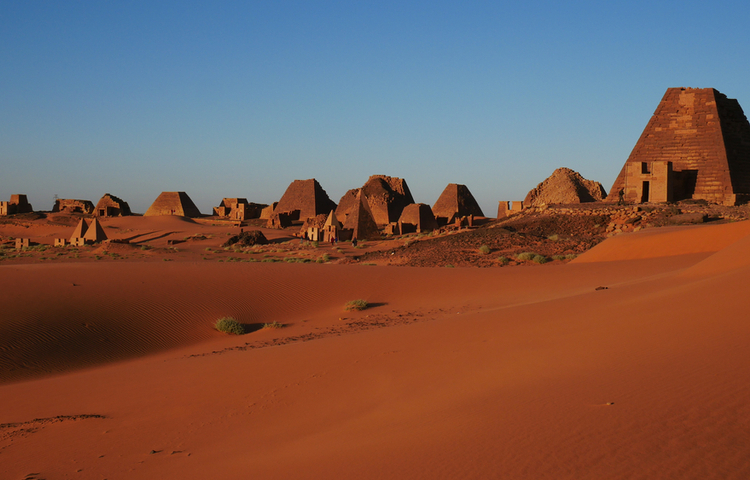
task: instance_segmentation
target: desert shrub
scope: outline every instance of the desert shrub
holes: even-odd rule
[[[139,248],[143,251],[151,250],[150,249],[151,247],[147,245],[143,245]]]
[[[330,257],[328,254],[324,254],[317,259],[317,263],[325,263],[329,261],[330,261]]]
[[[569,254],[565,256],[566,259],[571,260],[577,258],[578,255],[576,254]]]
[[[274,263],[278,261],[276,258],[264,258],[262,261],[262,262],[267,263]]]
[[[559,235],[555,234],[547,236],[547,239],[553,241],[558,241],[559,239]]]
[[[450,264],[445,265],[446,268],[455,268],[454,265]]]
[[[542,255],[535,255],[532,259],[532,261],[536,263],[543,264],[547,262],[548,260],[546,256]]]
[[[274,321],[275,322],[268,323],[264,323],[263,328],[275,329],[279,329],[284,327],[284,325],[278,322]]]
[[[245,333],[244,327],[235,319],[231,317],[224,317],[216,321],[214,325],[215,329],[228,334],[241,335]]]
[[[552,258],[554,260],[560,261],[565,259],[565,256],[563,255],[553,255]]]
[[[519,254],[515,257],[519,260],[524,261],[532,261],[536,254],[532,252],[524,252]]]
[[[490,247],[486,245],[483,245],[479,247],[479,252],[484,255],[486,255],[490,253],[491,251]]]
[[[501,264],[505,265],[508,264],[510,260],[506,257],[504,256],[500,256],[499,258],[498,256],[498,260]]]
[[[319,244],[319,242],[315,241],[313,243],[312,241],[312,245],[314,248],[318,248]]]
[[[369,307],[368,301],[362,299],[358,299],[350,301],[345,304],[345,310],[348,311],[353,311],[351,310],[359,311],[363,310]]]
[[[297,258],[296,261],[298,263],[310,263],[311,261],[310,259],[306,258]]]

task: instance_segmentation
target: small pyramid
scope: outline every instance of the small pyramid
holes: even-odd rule
[[[82,218],[79,222],[70,238],[70,242],[73,243],[75,239],[80,238],[84,238],[89,226],[88,222]]]
[[[379,239],[380,235],[376,224],[365,197],[361,190],[357,193],[355,206],[349,214],[343,227],[345,229],[352,230],[352,238],[359,240],[372,240]]]
[[[432,211],[436,218],[441,217],[447,219],[472,215],[476,216],[483,217],[484,215],[481,209],[466,185],[458,184],[449,184],[444,190],[432,208]]]
[[[91,223],[85,233],[83,237],[86,241],[90,241],[94,243],[102,242],[108,238],[105,233],[103,229],[97,219],[93,219]]]
[[[429,205],[420,203],[408,205],[403,211],[398,222],[401,224],[410,224],[414,226],[418,232],[425,232],[435,230],[438,228],[437,222]]]
[[[328,216],[324,225],[325,226],[332,226],[338,228],[342,228],[342,226],[335,214],[334,210],[331,210],[331,211]]]

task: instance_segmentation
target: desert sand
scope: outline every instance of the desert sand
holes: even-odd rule
[[[219,238],[181,243],[177,251],[131,249],[115,257],[1,262],[0,270],[0,478],[136,479],[141,478],[548,478],[555,479],[750,478],[750,333],[745,296],[750,275],[750,221],[729,224],[651,229],[610,238],[569,264],[487,269],[386,267],[353,265],[217,262],[205,245]],[[227,235],[223,228],[170,217],[113,219],[103,225],[134,241],[175,239],[204,234]],[[243,336],[228,336],[212,329],[214,321],[232,315],[253,331]],[[29,232],[39,242],[71,229],[64,226]],[[373,306],[361,312],[344,312],[346,301],[363,298]],[[270,321],[285,325],[279,329],[259,328]]]

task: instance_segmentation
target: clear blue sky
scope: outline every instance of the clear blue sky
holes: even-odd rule
[[[567,166],[609,188],[667,87],[714,87],[750,110],[749,7],[745,1],[502,2],[382,1],[313,2],[23,1],[0,0],[0,199],[7,200],[11,193],[27,193],[36,210],[50,210],[54,196],[98,200],[106,191],[124,198],[136,212],[143,212],[161,191],[186,190],[204,214],[224,197],[241,196],[262,204],[278,200],[291,180],[316,177],[335,202],[348,189],[361,186],[372,173],[405,177],[417,202],[433,204],[447,183],[466,183],[488,215],[495,215],[498,200],[520,199],[559,166]]]

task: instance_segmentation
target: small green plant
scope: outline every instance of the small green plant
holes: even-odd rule
[[[228,334],[241,335],[245,333],[244,327],[235,319],[231,317],[224,317],[216,321],[214,325],[215,329]]]
[[[498,256],[498,260],[502,265],[506,265],[508,264],[510,260],[506,257],[504,256],[500,256],[499,258]]]
[[[330,261],[330,257],[328,254],[324,254],[317,259],[317,263],[325,263],[329,261]]]
[[[484,255],[486,255],[490,253],[491,251],[490,247],[486,245],[483,245],[479,247],[479,252]]]
[[[536,263],[543,264],[547,262],[548,260],[546,256],[542,255],[535,255],[532,261]]]
[[[524,261],[532,261],[536,254],[532,252],[524,252],[519,254],[515,257],[519,260]]]
[[[146,251],[151,249],[151,247],[147,245],[142,245],[139,250]]]
[[[279,329],[285,327],[283,326],[285,325],[275,321],[274,322],[268,323],[264,323],[263,328],[266,329],[266,328],[271,329]]]
[[[450,264],[445,265],[446,268],[455,268],[454,265]]]
[[[362,299],[359,299],[350,301],[345,304],[345,311],[359,311],[367,309],[369,305],[367,301]]]

